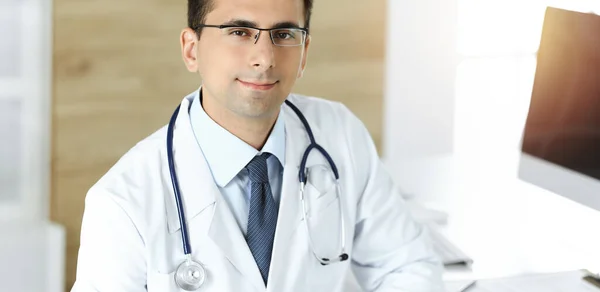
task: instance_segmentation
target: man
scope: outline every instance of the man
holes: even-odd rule
[[[182,56],[188,71],[200,74],[202,87],[184,99],[169,124],[131,149],[88,193],[83,220],[76,282],[72,291],[207,291],[342,291],[346,274],[351,270],[364,291],[442,291],[441,265],[432,252],[425,229],[412,220],[401,197],[382,167],[369,134],[361,122],[341,104],[320,99],[290,94],[296,79],[302,76],[310,43],[308,28],[313,0],[188,0],[188,27],[181,32]],[[307,157],[304,150],[310,146],[312,150]]]

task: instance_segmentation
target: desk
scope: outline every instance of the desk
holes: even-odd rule
[[[517,174],[519,152],[509,156],[495,157],[448,155],[408,159],[402,163],[388,166],[395,179],[404,190],[415,195],[413,199],[427,207],[443,211],[448,214],[448,223],[442,226],[442,232],[473,259],[474,263],[470,269],[463,268],[447,270],[444,276],[446,280],[476,279],[517,275],[527,273],[552,272],[585,268],[600,272],[600,233],[590,231],[600,226],[600,213],[518,179]]]

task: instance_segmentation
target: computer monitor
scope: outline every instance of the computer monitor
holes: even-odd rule
[[[536,71],[529,110],[524,129],[519,167],[519,178],[596,210],[600,210],[600,16],[593,14],[548,7],[545,14],[541,40],[537,57]]]

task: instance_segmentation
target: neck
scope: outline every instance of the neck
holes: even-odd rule
[[[222,127],[254,148],[261,151],[275,123],[279,113],[268,117],[242,117],[223,106],[212,98],[204,96],[202,100],[202,107],[209,117]]]

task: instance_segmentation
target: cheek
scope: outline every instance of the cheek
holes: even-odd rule
[[[277,57],[277,62],[280,72],[285,74],[289,79],[294,80],[296,77],[301,63],[301,59],[300,52],[292,51],[290,52],[286,52],[282,54],[279,54],[278,59]]]
[[[222,49],[218,49],[213,47],[207,49],[203,55],[199,59],[199,64],[200,72],[204,80],[211,82],[217,82],[221,83],[230,81],[229,79],[235,78],[235,73],[239,71],[239,67],[242,63],[242,56],[238,53],[232,52]]]

